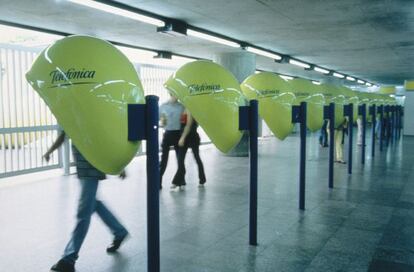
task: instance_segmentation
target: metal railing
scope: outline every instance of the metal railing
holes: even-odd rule
[[[0,178],[20,174],[61,167],[61,161],[58,156],[54,155],[48,163],[42,159],[42,156],[57,134],[58,128],[55,118],[46,105],[36,92],[32,90],[25,78],[25,74],[31,66],[38,53],[34,50],[17,46],[1,45],[0,50],[0,157]]]
[[[61,167],[62,165],[61,153],[56,154],[52,154],[49,162],[46,162],[42,157],[57,135],[59,128],[57,125],[50,125],[46,126],[22,127],[4,128],[0,128],[0,144],[2,148],[0,148],[0,178],[5,177]]]

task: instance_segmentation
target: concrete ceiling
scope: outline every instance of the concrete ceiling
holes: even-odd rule
[[[166,17],[182,20],[191,25],[218,33],[334,70],[380,84],[390,84],[401,85],[405,79],[414,79],[414,1],[408,0],[332,0],[328,1],[316,0],[311,1],[301,0],[134,0],[118,0],[122,3]],[[71,33],[94,35],[105,39],[193,56],[211,59],[214,54],[239,50],[190,37],[171,37],[156,33],[154,26],[149,25],[81,6],[62,0],[18,0],[14,1],[0,0],[0,20],[2,20]],[[265,58],[257,57],[257,67],[272,71],[325,81],[329,78],[312,71],[306,71],[288,64],[277,64]],[[338,83],[337,79],[329,79]]]

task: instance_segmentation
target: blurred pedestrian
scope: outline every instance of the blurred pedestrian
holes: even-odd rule
[[[177,98],[170,94],[170,97],[168,101],[160,106],[160,126],[164,128],[164,132],[162,141],[161,146],[162,150],[160,166],[160,190],[162,187],[162,179],[166,169],[169,155],[170,147],[173,146],[176,154],[177,161],[178,163],[178,142],[180,138],[181,134],[181,129],[180,118],[184,111],[184,108],[181,103],[178,102]]]
[[[206,182],[206,178],[202,161],[200,157],[199,151],[200,141],[200,137],[197,131],[198,123],[194,119],[187,109],[183,115],[181,130],[182,132],[178,143],[179,147],[178,160],[178,169],[174,177],[173,182],[172,188],[186,185],[185,178],[186,169],[185,168],[185,159],[188,148],[191,148],[196,162],[198,167],[199,181],[199,186],[202,187]]]
[[[320,131],[319,142],[321,147],[328,147],[328,139],[327,128],[328,130],[327,123],[328,125],[328,120],[324,120],[324,121],[323,125]]]
[[[109,254],[117,251],[128,235],[128,231],[126,229],[107,208],[102,201],[96,199],[97,190],[100,180],[106,179],[106,175],[90,164],[78,150],[74,144],[72,148],[77,170],[77,175],[79,179],[81,187],[81,191],[77,211],[77,221],[70,240],[65,249],[62,257],[51,269],[52,271],[67,272],[75,272],[75,262],[77,261],[79,252],[86,236],[89,228],[92,215],[95,211],[98,215],[111,231],[114,236],[113,242],[105,249]],[[62,132],[49,150],[44,155],[45,160],[49,161],[51,153],[61,146],[65,139],[65,133]],[[124,170],[119,176],[123,179],[126,177]]]
[[[335,128],[334,132],[335,150],[335,162],[345,164],[346,162],[344,161],[343,154],[343,149],[345,134],[344,132],[347,128],[348,122],[347,118],[345,118],[342,124]]]

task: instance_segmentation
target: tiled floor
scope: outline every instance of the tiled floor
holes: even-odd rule
[[[197,272],[201,271],[233,271],[237,272],[258,271],[414,271],[414,138],[407,137],[371,159],[368,144],[366,165],[361,167],[359,156],[359,148],[355,146],[354,174],[347,176],[346,165],[335,165],[335,189],[328,190],[327,165],[328,150],[319,148],[315,134],[308,138],[306,212],[298,211],[298,137],[293,136],[282,142],[272,138],[266,138],[260,142],[259,174],[258,247],[248,246],[248,159],[223,156],[211,146],[202,150],[208,181],[204,189],[197,188],[197,172],[192,156],[188,156],[187,188],[182,191],[170,191],[167,185],[171,179],[176,166],[174,155],[165,175],[164,188],[160,193],[161,223],[161,271]],[[76,176],[62,177],[56,171],[0,181],[0,271],[48,271],[50,267],[60,256],[73,226],[78,186]],[[128,168],[129,177],[124,182],[114,178],[101,183],[100,196],[122,220],[132,235],[117,255],[108,256],[104,250],[112,237],[98,218],[93,219],[90,231],[81,252],[77,267],[79,272],[113,272],[146,271],[146,187],[144,158],[137,158]]]

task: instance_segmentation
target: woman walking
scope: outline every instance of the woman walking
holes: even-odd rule
[[[198,124],[187,109],[183,115],[181,129],[182,132],[178,143],[179,147],[178,158],[178,169],[173,179],[173,184],[171,188],[175,189],[174,188],[186,185],[185,178],[185,159],[188,148],[191,148],[198,167],[199,179],[199,186],[203,186],[205,184],[206,180],[203,164],[200,157],[199,151],[200,141],[200,137],[197,131]]]

